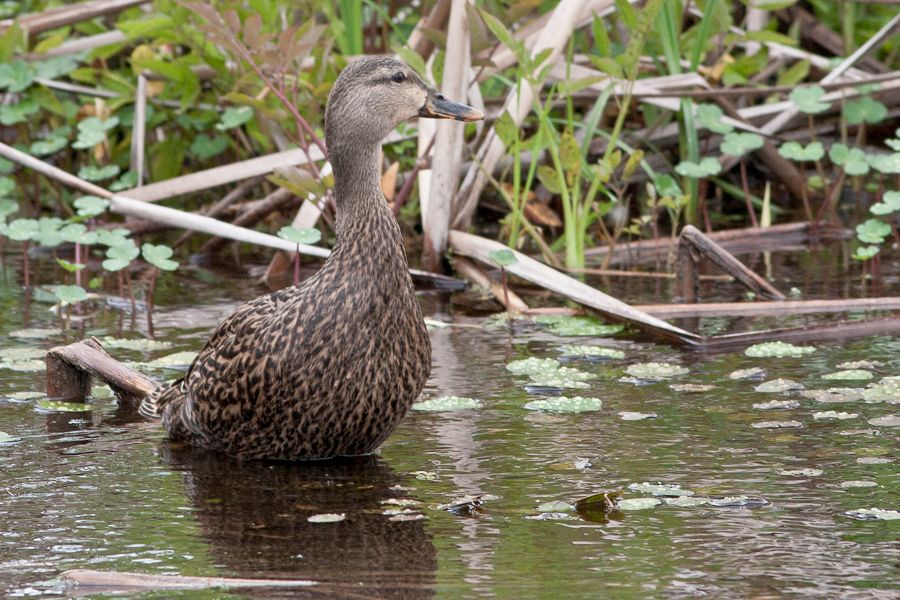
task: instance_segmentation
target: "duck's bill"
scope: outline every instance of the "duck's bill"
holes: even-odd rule
[[[451,101],[444,98],[439,98],[430,93],[425,104],[419,111],[419,116],[422,117],[444,119],[454,119],[459,121],[470,122],[484,119],[484,113],[477,109],[464,104]]]

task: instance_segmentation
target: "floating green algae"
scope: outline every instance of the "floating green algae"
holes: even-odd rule
[[[641,483],[630,483],[627,487],[630,491],[648,494],[655,496],[675,497],[684,496],[693,496],[694,492],[682,488],[676,484],[670,484],[643,482]]]
[[[733,380],[756,379],[760,379],[764,377],[766,373],[766,370],[760,367],[752,367],[754,368],[740,369],[731,372],[728,377]]]
[[[676,392],[687,393],[704,393],[713,390],[716,386],[709,384],[679,383],[677,384],[670,384],[669,388]]]
[[[624,330],[624,326],[620,324],[608,324],[594,317],[548,316],[538,316],[533,319],[535,323],[547,326],[549,331],[559,336],[607,336],[616,334]]]
[[[827,374],[822,376],[822,379],[829,380],[841,380],[864,381],[870,380],[875,376],[871,371],[860,369],[850,369],[848,370],[843,370]]]
[[[803,468],[799,469],[784,469],[777,472],[780,475],[785,476],[820,477],[824,472],[823,470],[815,468]]]
[[[556,396],[532,401],[524,405],[525,409],[557,412],[576,413],[602,410],[602,401],[597,398],[588,398],[577,396],[571,398],[563,396]]]
[[[797,357],[812,353],[816,351],[816,347],[806,346],[800,346],[778,341],[758,344],[748,347],[744,352],[745,356],[759,358],[766,358]]]
[[[751,406],[755,409],[762,410],[783,410],[796,409],[800,407],[800,403],[794,400],[774,400],[762,403],[756,403]]]
[[[765,429],[790,428],[799,428],[804,426],[801,422],[793,420],[787,420],[785,421],[772,421],[756,422],[751,424],[752,428]]]
[[[655,413],[632,412],[630,411],[621,411],[617,413],[621,420],[630,421],[634,421],[657,418],[659,416]]]
[[[857,509],[844,512],[845,515],[858,520],[896,520],[900,519],[900,511],[876,508],[870,508],[868,509]]]
[[[640,379],[651,380],[655,380],[668,378],[683,375],[689,372],[689,369],[679,365],[662,362],[649,362],[645,363],[639,363],[628,366],[625,371],[627,374]]]
[[[413,410],[433,412],[443,412],[467,410],[480,408],[482,404],[479,400],[467,397],[451,396],[443,396],[416,403],[411,406]]]
[[[106,336],[98,340],[104,348],[113,349],[119,349],[139,351],[155,351],[167,349],[173,346],[171,342],[143,338],[125,339]]]
[[[855,402],[863,399],[864,395],[864,390],[857,388],[830,388],[823,390],[806,390],[801,393],[802,396],[816,401],[822,403],[842,403]]]
[[[634,511],[652,508],[662,503],[661,499],[655,498],[635,498],[633,499],[629,499],[621,500],[617,503],[616,508],[623,511]]]
[[[625,359],[625,352],[612,348],[599,346],[579,345],[564,345],[560,347],[561,356],[572,358],[603,359]]]
[[[518,375],[523,375],[542,374],[559,369],[561,365],[559,361],[553,358],[547,358],[529,357],[529,358],[512,361],[506,365],[506,369],[512,373]]]
[[[773,393],[802,390],[806,387],[802,384],[788,379],[779,378],[761,383],[754,388],[754,392]]]
[[[824,411],[820,412],[813,412],[812,417],[817,420],[844,420],[856,418],[860,415],[857,413],[852,413],[832,411]]]
[[[78,402],[70,402],[46,400],[41,400],[35,405],[43,411],[54,412],[88,412],[92,409],[89,404]]]

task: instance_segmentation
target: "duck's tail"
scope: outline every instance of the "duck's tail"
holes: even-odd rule
[[[158,420],[162,419],[163,411],[166,405],[173,402],[183,395],[182,384],[183,386],[183,378],[173,382],[168,385],[158,387],[142,399],[138,409],[138,413],[145,418],[153,420]]]

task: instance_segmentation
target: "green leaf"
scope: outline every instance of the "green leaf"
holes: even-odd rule
[[[615,4],[617,9],[616,14],[622,19],[629,31],[633,34],[637,31],[639,25],[636,11],[627,0],[615,0]]]
[[[139,255],[139,251],[132,240],[124,240],[124,242],[109,247],[106,253],[107,259],[103,261],[102,265],[105,270],[113,272],[118,271],[128,266],[132,260]]]
[[[607,56],[602,57],[590,55],[588,58],[595,67],[600,71],[606,73],[612,77],[618,79],[624,79],[625,75],[621,66],[614,59]]]
[[[106,200],[95,196],[87,195],[78,198],[73,202],[79,216],[88,217],[94,217],[106,211],[110,203]]]
[[[875,204],[869,209],[873,214],[880,215],[887,215],[896,212],[900,212],[900,191],[891,191],[884,194],[881,202]]]
[[[884,174],[900,174],[900,152],[896,152],[891,154],[867,154],[866,159],[872,168]]]
[[[54,247],[65,241],[60,228],[64,224],[61,219],[54,217],[43,217],[36,222],[38,226],[31,238],[34,241],[45,247]]]
[[[513,251],[508,249],[492,250],[487,254],[490,260],[500,267],[506,267],[517,263],[518,261]]]
[[[12,93],[21,92],[30,86],[33,82],[33,72],[28,63],[22,60],[17,60],[13,62],[0,64],[0,89],[5,89]]]
[[[762,147],[764,143],[763,138],[758,134],[747,132],[731,132],[726,134],[719,149],[725,154],[733,156],[741,156],[750,151],[758,149]]]
[[[831,161],[835,164],[843,167],[845,172],[849,175],[865,175],[869,170],[869,165],[866,158],[866,154],[861,150],[857,148],[850,149],[845,144],[837,143],[831,146],[828,153]]]
[[[71,55],[63,55],[32,63],[31,66],[34,71],[35,77],[46,79],[55,79],[62,76],[67,75],[79,67],[78,57]]]
[[[9,223],[6,229],[6,236],[15,241],[26,241],[31,239],[38,231],[38,222],[33,219],[18,219]]]
[[[68,139],[64,137],[49,137],[42,140],[38,140],[32,143],[29,148],[29,153],[36,156],[45,156],[56,153],[64,148],[68,145]]]
[[[216,126],[217,130],[224,131],[238,127],[248,122],[253,116],[253,109],[248,106],[240,106],[238,107],[230,107],[225,110],[222,115],[220,121]]]
[[[505,45],[509,49],[514,50],[517,43],[517,41],[512,34],[501,21],[483,9],[479,11],[485,24],[499,41]]]
[[[100,168],[93,166],[85,166],[80,169],[79,168],[78,177],[89,181],[102,181],[117,176],[120,171],[120,167],[114,164],[110,164]]]
[[[857,248],[852,257],[857,260],[864,261],[870,259],[876,255],[880,250],[880,246],[871,245],[869,246],[861,246]]]
[[[796,85],[807,79],[810,71],[810,62],[807,60],[800,60],[795,63],[789,68],[780,74],[777,80],[777,85]]]
[[[5,105],[0,106],[0,124],[5,125],[12,125],[26,122],[29,116],[38,112],[40,108],[38,104],[30,100],[23,100],[15,104]]]
[[[81,223],[70,223],[58,231],[63,240],[72,243],[76,243],[84,245],[92,245],[98,242],[98,233],[90,231]]]
[[[508,111],[504,110],[502,114],[494,121],[494,128],[498,136],[506,148],[510,148],[518,137],[520,133],[519,127],[515,123]]]
[[[774,11],[783,9],[792,6],[798,2],[798,0],[757,0],[752,4],[755,9],[766,11]]]
[[[4,220],[9,215],[15,213],[18,209],[18,204],[14,201],[10,199],[6,198],[0,198],[0,221]]]
[[[133,188],[137,184],[138,174],[136,171],[127,171],[121,175],[117,181],[112,183],[109,188],[111,191],[116,192]]]
[[[691,178],[702,178],[712,176],[718,174],[721,170],[721,165],[717,159],[711,157],[707,157],[702,159],[698,164],[690,161],[682,161],[675,167],[675,171],[680,175]]]
[[[313,228],[297,228],[290,226],[286,226],[279,229],[278,236],[289,241],[299,244],[304,244],[308,245],[318,243],[321,239],[321,233],[319,229]]]
[[[817,141],[811,143],[805,147],[795,141],[791,141],[783,144],[779,147],[778,151],[780,155],[791,160],[804,161],[815,161],[821,159],[825,154],[823,145]]]
[[[14,179],[10,177],[0,177],[0,197],[4,197],[9,195],[16,187],[16,183]]]
[[[720,120],[724,116],[721,109],[716,104],[705,103],[697,106],[696,111],[697,120],[705,127],[714,133],[725,134],[730,132],[734,129],[730,124],[724,123]]]
[[[76,149],[90,149],[106,140],[106,132],[115,127],[120,123],[118,117],[112,117],[103,121],[97,117],[89,117],[79,122],[77,126],[78,130],[78,135],[76,140],[71,146]]]
[[[54,292],[57,298],[62,302],[73,304],[86,300],[88,296],[87,292],[81,287],[77,285],[60,285],[55,288]]]
[[[675,178],[668,174],[663,173],[661,174],[657,174],[653,179],[655,187],[659,196],[670,196],[672,197],[681,196],[683,193]]]
[[[228,146],[228,138],[221,135],[213,136],[209,136],[205,134],[199,134],[194,139],[188,151],[194,156],[202,160],[206,160],[222,153]]]
[[[581,156],[580,145],[570,130],[566,130],[560,137],[559,148],[559,159],[564,170],[568,173],[574,173],[581,169]]]
[[[66,260],[57,258],[56,261],[62,268],[69,272],[75,272],[84,269],[86,265],[78,263],[72,263]]]
[[[847,102],[844,106],[843,115],[849,125],[867,123],[872,124],[877,123],[885,119],[888,113],[886,106],[882,103],[867,96],[856,100]]]
[[[868,244],[882,244],[886,236],[891,233],[891,228],[888,224],[876,219],[870,219],[856,226],[857,238],[861,241]]]
[[[548,165],[540,165],[537,169],[537,177],[547,190],[553,194],[562,194],[562,189],[560,185],[556,170]]]
[[[173,271],[178,268],[178,263],[169,259],[173,254],[172,248],[164,245],[153,245],[146,242],[141,248],[141,252],[143,257],[146,261],[160,269],[168,271]]]
[[[773,31],[765,30],[760,30],[758,31],[750,31],[745,34],[744,39],[748,41],[764,42],[773,42],[792,47],[797,46],[797,41],[790,37]]]
[[[795,104],[801,112],[808,114],[817,114],[825,111],[830,108],[830,103],[820,101],[826,92],[821,86],[815,85],[812,86],[795,88],[789,96],[789,100]]]
[[[895,151],[900,151],[900,139],[894,138],[889,138],[885,140],[885,144]]]

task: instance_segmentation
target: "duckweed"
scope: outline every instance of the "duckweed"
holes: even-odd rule
[[[625,358],[625,352],[614,348],[598,346],[574,345],[564,345],[560,347],[561,356],[576,358],[601,359],[621,359]]]
[[[743,352],[747,357],[766,358],[798,357],[815,352],[816,348],[809,346],[800,346],[778,341],[758,344],[751,346]]]
[[[588,398],[577,396],[571,398],[563,396],[556,396],[532,401],[524,405],[524,408],[531,410],[538,410],[556,412],[567,412],[574,413],[596,411],[601,410],[602,406],[602,401],[597,398]]]
[[[850,369],[848,370],[843,370],[823,375],[822,378],[826,380],[845,380],[864,381],[872,379],[874,376],[872,372],[864,369]]]
[[[662,501],[657,498],[636,498],[621,500],[617,503],[617,509],[624,511],[634,511],[652,508],[662,503]]]
[[[451,396],[442,396],[413,404],[411,409],[421,411],[438,412],[468,410],[480,408],[482,404],[479,400],[467,397]]]
[[[645,363],[639,363],[628,366],[626,369],[626,374],[642,379],[655,380],[668,378],[686,374],[690,371],[683,366],[662,362],[649,362]]]
[[[798,382],[792,380],[779,378],[761,383],[754,388],[754,391],[766,393],[777,393],[805,389],[804,385]]]

